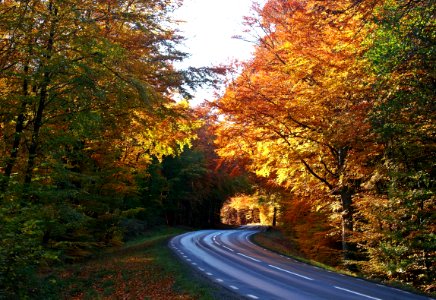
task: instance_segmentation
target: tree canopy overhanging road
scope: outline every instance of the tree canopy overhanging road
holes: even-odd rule
[[[194,268],[222,286],[250,299],[376,299],[431,299],[401,290],[321,269],[272,252],[252,243],[249,238],[259,230],[253,229],[241,229],[237,230],[204,230],[192,232],[177,236],[170,241],[170,246],[177,255],[188,263]]]

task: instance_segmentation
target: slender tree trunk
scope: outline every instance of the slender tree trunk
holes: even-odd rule
[[[29,47],[27,51],[27,56],[25,59],[23,70],[22,98],[20,109],[16,120],[15,131],[9,158],[7,159],[4,170],[4,177],[2,182],[0,182],[0,192],[5,192],[8,188],[9,183],[11,175],[17,159],[23,131],[24,129],[24,124],[26,119],[25,115],[27,108],[29,105],[29,76],[29,67],[33,54],[33,42],[32,35],[29,40],[25,41],[28,43]],[[28,6],[26,4],[26,9],[22,13],[24,14],[20,17],[23,18],[27,14],[27,10]],[[33,30],[34,24],[31,24],[27,31],[31,32]]]
[[[342,209],[342,247],[344,259],[351,259],[351,254],[353,250],[350,243],[350,239],[352,235],[353,231],[353,214],[352,199],[353,191],[348,187],[343,187],[340,192],[340,196]]]
[[[273,210],[273,215],[272,226],[275,227],[276,227],[277,213],[277,209],[275,206]]]
[[[27,166],[25,175],[24,182],[26,186],[31,183],[33,175],[33,170],[35,165],[35,161],[37,156],[37,152],[39,144],[39,135],[43,122],[43,115],[45,108],[48,96],[48,87],[50,83],[51,79],[51,74],[50,70],[45,70],[43,81],[41,85],[39,97],[39,101],[34,121],[31,143],[29,149]],[[45,67],[49,67],[49,62],[53,53],[55,31],[57,23],[56,19],[58,12],[57,8],[54,8],[52,1],[49,4],[49,10],[51,14],[54,18],[51,22],[49,37],[47,43],[45,58],[46,63]]]
[[[40,96],[40,100],[38,104],[38,107],[34,122],[32,137],[31,142],[29,149],[28,159],[24,182],[26,184],[30,184],[33,176],[33,171],[37,154],[37,150],[39,145],[39,136],[40,130],[42,126],[43,114],[47,97],[46,87],[43,87]]]
[[[22,89],[23,95],[23,99],[17,119],[15,129],[14,137],[11,149],[10,156],[6,163],[4,174],[4,178],[2,182],[1,181],[0,191],[4,192],[7,190],[11,174],[17,158],[20,144],[21,140],[21,136],[24,128],[25,117],[25,113],[28,103],[27,96],[28,98],[28,81],[27,76],[29,69],[28,64],[25,65],[24,70],[25,77],[23,81]]]

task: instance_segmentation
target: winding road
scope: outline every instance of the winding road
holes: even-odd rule
[[[327,271],[269,251],[252,243],[249,237],[259,231],[251,229],[240,229],[238,230],[204,230],[192,232],[177,236],[171,240],[169,245],[178,256],[198,271],[224,287],[248,299],[282,299],[291,300],[308,299],[312,300],[317,299],[351,300],[356,299],[362,300],[415,299],[432,299],[427,297],[414,294],[401,290],[377,284],[360,279]]]

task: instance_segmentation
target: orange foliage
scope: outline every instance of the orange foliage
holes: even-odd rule
[[[306,1],[302,2],[270,0],[260,12],[260,19],[247,19],[248,25],[259,29],[266,34],[259,36],[254,59],[243,64],[242,74],[230,83],[225,95],[214,103],[223,121],[217,128],[218,153],[225,158],[244,158],[248,163],[247,168],[259,176],[268,177],[302,195],[310,196],[314,189],[339,201],[342,211],[345,249],[346,232],[353,231],[353,218],[352,197],[358,190],[361,182],[367,180],[373,169],[369,161],[381,151],[374,139],[367,116],[372,106],[372,78],[365,73],[365,61],[360,58],[365,49],[361,47],[366,31],[363,21],[365,15],[360,12],[361,6],[354,6],[354,1]]]
[[[295,242],[299,252],[305,257],[320,262],[330,265],[337,265],[340,260],[339,250],[340,246],[339,243],[340,237],[335,227],[335,222],[331,223],[329,219],[329,212],[325,210],[314,211],[312,203],[306,199],[292,199],[286,206],[281,216],[282,228],[284,234]]]

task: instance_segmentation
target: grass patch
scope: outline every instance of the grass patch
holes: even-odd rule
[[[221,289],[212,285],[195,273],[186,265],[178,260],[167,245],[170,237],[186,232],[184,229],[163,227],[152,231],[118,248],[114,248],[100,254],[95,258],[82,263],[67,265],[55,270],[50,274],[45,274],[43,280],[45,284],[35,295],[35,299],[169,299],[202,299],[206,300],[217,299]]]

